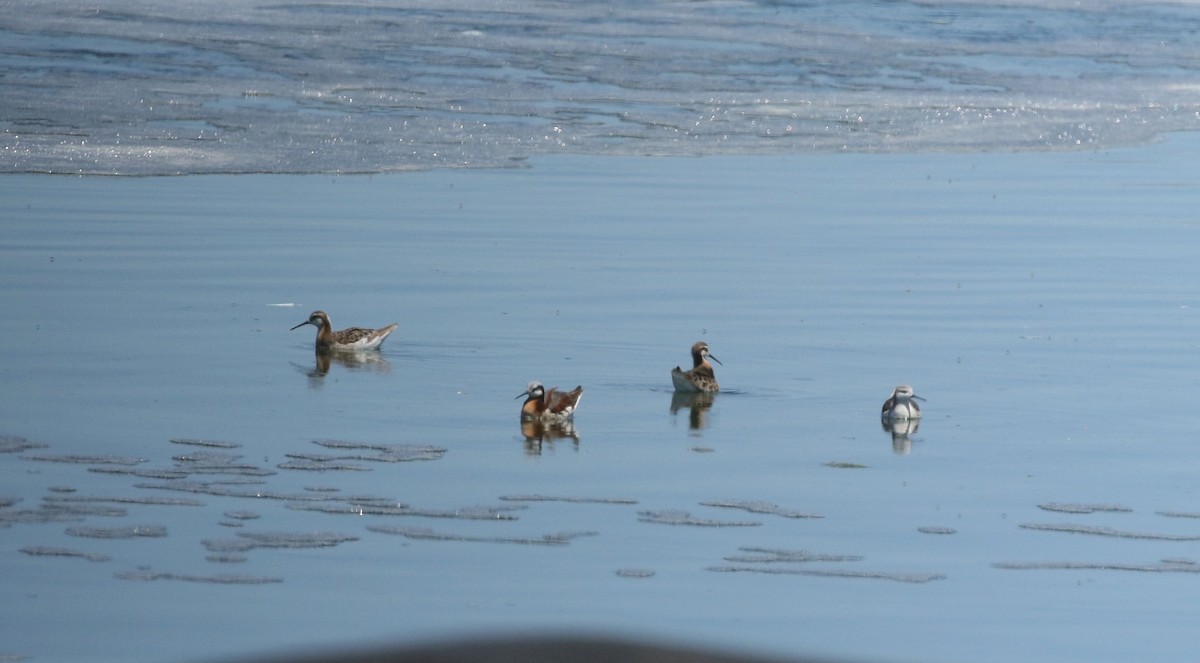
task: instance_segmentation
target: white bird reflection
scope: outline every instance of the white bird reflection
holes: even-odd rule
[[[911,436],[916,434],[920,427],[921,419],[886,419],[881,419],[881,424],[883,431],[891,435],[893,450],[896,454],[906,454],[911,451],[912,443]]]

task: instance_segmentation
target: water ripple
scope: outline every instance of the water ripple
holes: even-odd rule
[[[1055,3],[842,2],[838,3],[622,3],[619,12],[602,3],[542,3],[492,12],[468,3],[384,3],[366,8],[350,3],[240,2],[238,21],[229,21],[205,8],[164,0],[145,0],[132,10],[65,13],[37,0],[14,0],[4,30],[9,75],[0,78],[0,93],[14,111],[5,116],[0,146],[6,171],[144,175],[210,172],[377,172],[439,167],[510,167],[544,154],[784,154],[845,151],[1094,149],[1148,141],[1165,132],[1194,129],[1200,98],[1193,81],[1200,70],[1200,9],[1184,3],[1107,3],[1102,11],[1065,11]],[[75,89],[84,106],[59,93]]]

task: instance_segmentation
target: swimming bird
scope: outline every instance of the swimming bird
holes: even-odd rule
[[[383,328],[373,329],[353,327],[338,331],[332,331],[330,317],[324,312],[319,310],[311,313],[308,319],[292,328],[294,330],[305,325],[311,325],[317,327],[317,334],[315,343],[317,352],[355,352],[377,349],[390,334],[399,326],[394,323]]]
[[[881,416],[887,419],[916,419],[921,417],[921,412],[916,400],[926,400],[919,396],[915,395],[913,388],[909,385],[899,385],[894,390],[890,398],[885,401],[882,407]]]
[[[515,398],[527,397],[521,409],[521,421],[539,421],[547,423],[563,423],[571,420],[580,401],[583,391],[582,385],[569,392],[562,392],[554,388],[546,390],[540,382],[533,381],[528,384],[528,390]]]
[[[692,370],[684,372],[678,365],[670,372],[676,392],[688,392],[715,393],[719,391],[719,387],[712,366],[707,360],[711,359],[721,365],[718,359],[710,354],[708,346],[705,342],[699,341],[692,346],[691,351],[694,365]]]

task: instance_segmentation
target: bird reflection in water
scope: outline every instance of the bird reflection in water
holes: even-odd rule
[[[670,409],[672,415],[677,415],[680,409],[689,408],[689,429],[693,431],[700,431],[708,426],[708,415],[716,397],[715,393],[690,392],[675,392],[672,397]]]
[[[882,430],[891,435],[893,451],[897,454],[906,454],[911,451],[912,443],[911,436],[916,434],[920,426],[921,419],[881,419]]]
[[[390,372],[391,368],[390,363],[379,352],[369,351],[367,352],[315,352],[314,357],[314,364],[311,368],[306,366],[296,366],[308,376],[310,388],[318,388],[323,385],[325,376],[329,373],[334,363],[349,371],[367,371],[385,373]]]
[[[545,447],[553,452],[556,441],[564,439],[570,439],[573,447],[577,452],[580,439],[572,421],[550,423],[538,420],[526,420],[521,422],[521,432],[524,438],[526,455],[535,456],[541,455]]]

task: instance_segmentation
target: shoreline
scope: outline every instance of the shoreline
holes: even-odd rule
[[[69,177],[122,180],[226,176],[292,176],[367,177],[418,174],[422,173],[538,170],[541,163],[558,159],[660,159],[664,160],[727,159],[810,159],[828,157],[864,157],[875,156],[885,158],[906,157],[989,157],[1019,155],[1063,156],[1149,149],[1181,141],[1200,141],[1200,129],[1163,131],[1150,140],[1102,145],[1082,145],[1075,147],[988,149],[912,149],[883,151],[846,149],[797,152],[779,150],[761,151],[738,151],[689,154],[617,154],[589,152],[544,153],[510,158],[511,164],[472,164],[417,166],[356,170],[299,169],[295,170],[199,170],[191,172],[132,173],[83,171],[77,172],[61,172],[41,170],[20,170],[0,171],[0,178],[28,176]]]

